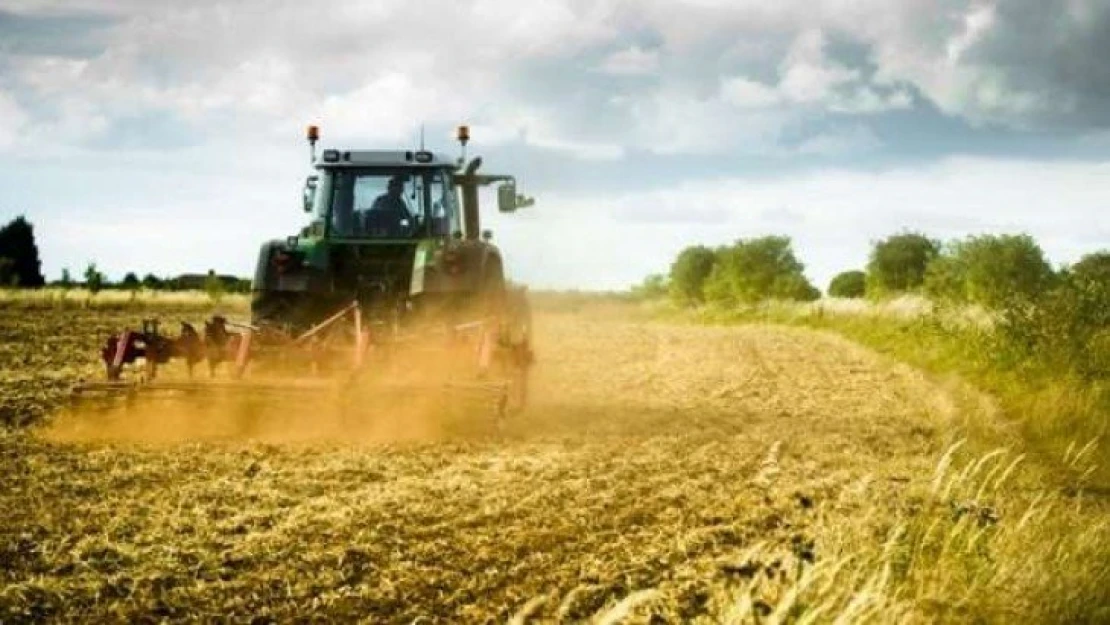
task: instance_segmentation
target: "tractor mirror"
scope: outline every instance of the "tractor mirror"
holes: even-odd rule
[[[307,213],[312,211],[318,182],[318,176],[313,175],[306,178],[303,194],[303,210]]]
[[[498,206],[499,212],[506,213],[514,212],[518,208],[515,182],[506,182],[498,187]]]

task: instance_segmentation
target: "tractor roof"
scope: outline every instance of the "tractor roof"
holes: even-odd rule
[[[319,168],[324,167],[405,167],[438,168],[448,167],[453,168],[457,166],[455,162],[429,151],[369,150],[348,150],[326,149],[316,159],[314,165]]]

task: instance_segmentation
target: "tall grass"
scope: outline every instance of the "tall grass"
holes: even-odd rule
[[[725,622],[796,620],[800,622],[893,622],[920,621],[1076,623],[1110,620],[1110,546],[1110,526],[1104,521],[1092,523],[1080,504],[1069,504],[1043,493],[1030,493],[1015,483],[1025,458],[1000,449],[960,462],[953,461],[959,442],[941,457],[928,491],[909,495],[918,504],[890,522],[889,532],[879,541],[870,536],[843,536],[840,552],[827,555],[812,566],[799,566],[791,583],[772,591],[763,575],[755,577],[730,600]],[[764,553],[758,544],[746,555],[751,562],[768,562],[797,555]]]
[[[1084,504],[1031,488],[1026,457],[1001,448],[977,455],[963,453],[964,441],[952,445],[940,458],[930,479],[903,495],[909,504],[894,514],[867,501],[855,502],[862,516],[872,515],[874,522],[854,524],[819,518],[811,529],[818,538],[816,543],[800,541],[790,545],[758,540],[721,565],[733,573],[734,581],[715,580],[705,600],[714,623],[856,623],[860,622],[1085,623],[1108,622],[1110,614],[1110,523],[1094,517]],[[672,596],[640,589],[595,615],[594,622],[613,622],[616,618],[650,623],[652,614],[676,612]],[[513,622],[526,622],[526,616],[551,597],[538,597],[526,603]]]
[[[167,306],[181,308],[201,308],[217,306],[228,309],[245,309],[249,306],[250,295],[235,293],[222,294],[217,300],[201,290],[171,291],[141,289],[135,290],[103,290],[94,294],[86,289],[76,288],[67,289],[52,287],[39,289],[0,289],[0,306],[4,307],[33,309],[74,308],[115,309],[131,307],[150,307]]]

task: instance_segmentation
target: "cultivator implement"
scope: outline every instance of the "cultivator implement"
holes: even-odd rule
[[[270,401],[283,405],[330,402],[356,413],[370,405],[384,410],[404,402],[420,401],[443,406],[467,406],[484,410],[498,421],[525,403],[527,372],[533,356],[527,343],[515,342],[496,318],[482,318],[462,323],[425,323],[402,329],[399,324],[369,319],[356,300],[307,330],[296,334],[282,328],[233,322],[219,315],[205,322],[202,330],[183,321],[178,336],[163,334],[159,320],[145,319],[138,330],[126,330],[109,337],[101,350],[105,379],[80,383],[73,391],[77,402],[175,398],[192,398],[199,402],[229,398]]]

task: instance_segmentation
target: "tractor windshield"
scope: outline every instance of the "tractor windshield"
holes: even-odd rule
[[[320,217],[327,223],[330,236],[338,238],[381,239],[404,239],[440,236],[449,236],[461,229],[453,190],[444,172],[432,169],[380,169],[366,170],[338,168],[324,173],[327,179],[322,181],[323,198],[330,201],[316,203]]]

